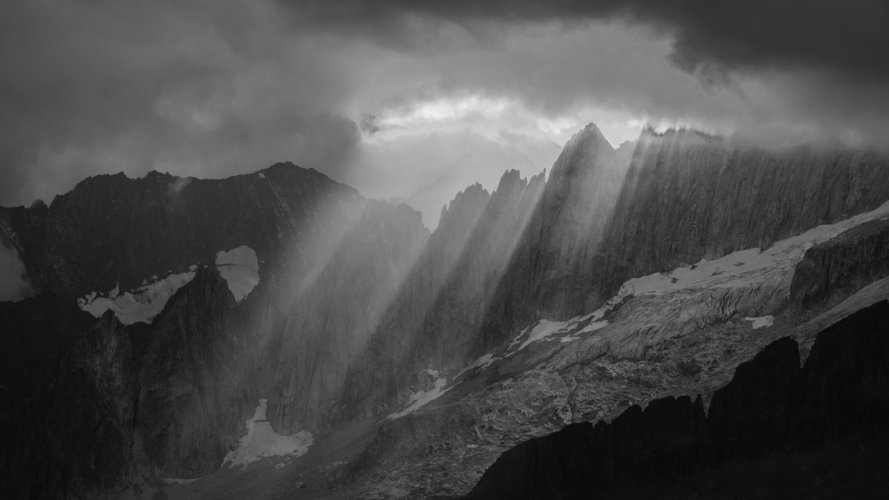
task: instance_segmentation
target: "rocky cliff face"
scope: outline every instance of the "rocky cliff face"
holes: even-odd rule
[[[504,333],[529,324],[540,318],[561,319],[589,310],[599,302],[595,284],[589,278],[594,259],[627,171],[632,144],[628,144],[617,150],[612,148],[595,125],[591,124],[570,139],[555,163],[535,209],[518,242],[487,313],[478,349],[483,352],[502,340]]]
[[[442,213],[441,222],[399,294],[395,296],[360,363],[352,369],[342,409],[349,415],[364,414],[383,411],[407,392],[427,387],[436,379],[435,373],[458,369],[465,365],[473,349],[477,332],[529,217],[533,211],[544,185],[543,174],[523,180],[517,171],[508,171],[503,175],[497,188],[490,196],[478,184],[459,194]],[[381,371],[380,366],[391,366],[388,371]]]
[[[289,273],[296,276],[304,275],[321,256],[308,253],[310,239],[319,238],[333,227],[342,227],[361,214],[365,202],[357,192],[311,169],[303,169],[290,164],[278,164],[257,173],[218,180],[202,180],[152,172],[140,179],[130,179],[122,174],[97,176],[82,181],[69,193],[56,197],[49,206],[38,202],[30,208],[0,208],[0,237],[21,256],[31,282],[40,290],[48,290],[73,300],[93,291],[132,290],[153,276],[164,276],[210,260],[218,251],[246,245],[255,250],[261,261],[268,262],[261,270],[268,273],[279,264],[287,264]],[[284,259],[299,236],[306,253],[301,260]]]
[[[418,213],[409,208],[364,200],[356,192],[313,171],[281,163],[255,174],[215,181],[181,179],[151,172],[144,180],[111,175],[88,180],[47,206],[3,210],[0,215],[3,243],[23,256],[30,279],[42,288],[58,289],[62,298],[39,297],[7,306],[13,311],[3,318],[13,335],[4,336],[9,357],[3,383],[7,403],[0,416],[21,432],[21,439],[10,443],[4,464],[19,460],[35,472],[9,486],[26,496],[39,493],[110,491],[126,478],[147,474],[151,477],[194,477],[216,470],[246,431],[244,424],[262,398],[271,399],[269,419],[277,429],[295,430],[314,426],[334,394],[340,394],[344,373],[417,257],[428,236]],[[115,289],[109,298],[148,279],[179,272],[168,297],[150,322],[122,326],[110,312],[97,321],[78,309],[73,300],[92,290]],[[239,274],[240,263],[221,262],[218,252],[232,248],[254,259],[259,278]],[[85,398],[68,424],[58,409],[77,404],[75,398]],[[84,468],[62,467],[84,461]],[[134,297],[131,305],[139,306],[143,296]]]
[[[872,282],[889,275],[889,220],[876,220],[853,229],[836,238],[808,249],[802,261],[796,268],[791,285],[791,301],[797,308],[808,308],[824,303],[830,304],[844,298],[853,292]]]
[[[215,268],[200,268],[192,281],[179,290],[152,324],[150,336],[140,355],[138,411],[136,417],[142,445],[151,464],[156,465],[162,477],[195,477],[217,469],[243,432],[243,423],[252,412],[256,404],[259,379],[256,366],[263,333],[241,317],[226,283]]]
[[[821,224],[831,223],[877,207],[889,198],[889,158],[868,152],[820,149],[814,146],[804,146],[786,150],[771,151],[691,131],[669,131],[660,135],[647,129],[639,139],[624,185],[601,246],[601,260],[596,267],[593,280],[603,284],[605,292],[613,292],[625,279],[693,263],[702,258],[712,259],[740,249],[766,247],[778,240]]]
[[[0,383],[0,423],[4,430],[0,439],[0,465],[5,471],[0,481],[0,488],[8,498],[37,498],[84,497],[95,491],[115,491],[133,474],[132,428],[136,404],[136,375],[132,368],[132,344],[122,325],[110,314],[96,321],[73,304],[54,296],[43,294],[18,303],[0,303],[0,328],[2,332],[2,379]]]
[[[785,337],[769,345],[752,360],[739,366],[731,383],[716,392],[706,418],[700,399],[668,398],[653,401],[644,410],[637,406],[630,407],[611,423],[575,424],[548,436],[529,441],[503,453],[466,498],[641,498],[656,491],[663,498],[678,498],[693,491],[698,497],[711,498],[698,484],[688,485],[696,471],[717,469],[738,460],[753,461],[747,468],[760,468],[772,474],[785,472],[835,491],[870,495],[885,489],[886,478],[859,484],[844,477],[816,478],[817,472],[795,472],[787,461],[755,462],[789,449],[811,453],[835,439],[873,439],[886,433],[889,405],[889,343],[884,333],[889,325],[889,303],[885,301],[855,313],[820,333],[804,366],[800,368],[796,342]],[[784,484],[776,481],[758,495],[779,495]],[[745,477],[737,472],[724,474],[723,481],[737,481]],[[742,493],[752,486],[733,482],[728,488]],[[878,455],[865,455],[865,463],[872,464]],[[847,471],[834,460],[833,469]]]
[[[423,323],[461,254],[490,198],[490,194],[477,183],[460,193],[442,211],[439,226],[433,233],[396,294],[392,298],[371,338],[348,372],[338,416],[346,419],[382,413],[413,380],[416,374],[404,370],[404,365],[414,365],[416,343],[422,336]]]
[[[822,224],[831,223],[875,208],[889,198],[889,158],[873,153],[808,146],[772,151],[688,130],[671,130],[661,135],[647,128],[636,143],[614,151],[592,125],[567,142],[493,299],[477,347],[477,352],[489,351],[514,329],[525,327],[540,319],[562,319],[594,310],[614,294],[626,279],[720,257],[740,249],[769,247],[774,242]]]
[[[789,302],[800,309],[776,320],[788,326],[816,309],[832,305],[886,274],[886,219],[881,212],[759,250],[777,239],[872,208],[889,198],[889,163],[875,154],[814,150],[766,151],[691,132],[645,133],[635,147],[611,148],[593,125],[569,141],[546,183],[543,174],[527,180],[507,171],[493,194],[471,185],[443,210],[439,228],[430,236],[413,209],[370,201],[316,172],[281,163],[255,174],[209,182],[151,173],[142,180],[110,175],[89,179],[47,205],[0,210],[0,245],[20,256],[35,287],[59,293],[0,306],[3,352],[0,422],[17,431],[4,439],[0,462],[15,473],[2,486],[23,496],[110,491],[135,474],[189,478],[212,472],[246,432],[244,421],[261,407],[272,430],[286,436],[304,429],[325,432],[359,418],[389,415],[387,444],[368,454],[398,453],[413,440],[429,440],[434,450],[422,459],[445,460],[447,453],[464,453],[481,469],[509,445],[578,420],[602,418],[680,387],[706,392],[725,382],[736,363],[778,335],[771,325]],[[874,400],[841,417],[821,395],[785,396],[810,373],[799,369],[796,346],[785,342],[770,348],[718,395],[705,418],[701,399],[673,398],[630,409],[610,426],[573,426],[562,437],[513,456],[524,467],[542,467],[517,489],[556,495],[564,487],[618,487],[631,477],[659,478],[706,467],[727,457],[758,458],[806,441],[794,431],[870,423]],[[91,291],[130,291],[147,279],[174,274],[168,299],[151,323],[122,324],[111,314],[92,319],[72,303]],[[236,293],[230,278],[231,264],[213,260],[230,249],[247,249],[259,271],[246,293]],[[859,373],[845,366],[822,369],[880,381],[878,362],[846,353],[869,372]],[[588,470],[566,465],[562,452],[588,467],[606,467],[596,485],[573,482]],[[807,423],[791,418],[802,407],[821,420]],[[691,263],[665,274],[622,280]],[[56,408],[74,406],[88,400],[62,417]],[[616,299],[594,312],[616,290]],[[435,405],[458,402],[437,412]]]
[[[362,216],[344,235],[306,291],[298,296],[286,313],[286,324],[271,341],[267,358],[276,360],[269,389],[269,419],[275,427],[290,433],[305,428],[313,430],[326,427],[343,391],[348,369],[366,348],[386,309],[399,291],[427,241],[428,233],[422,224],[420,214],[404,205],[395,207],[371,201]]]
[[[526,225],[538,202],[544,187],[544,173],[523,180],[515,170],[505,173],[477,221],[457,261],[449,273],[423,323],[417,340],[416,357],[428,366],[440,371],[459,369],[465,366],[475,346],[477,332],[481,326],[488,306],[492,301]]]

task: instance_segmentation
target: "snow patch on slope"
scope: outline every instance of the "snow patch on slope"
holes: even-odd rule
[[[510,343],[507,349],[507,357],[536,342],[549,339],[556,335],[571,333],[561,337],[560,342],[565,343],[576,340],[585,334],[591,333],[608,325],[608,321],[603,319],[605,313],[612,308],[607,306],[585,315],[579,316],[560,322],[552,321],[544,319],[539,321],[530,331],[524,330]],[[520,345],[521,339],[526,339]],[[579,329],[579,325],[585,325]]]
[[[415,392],[410,396],[409,401],[401,411],[390,414],[387,418],[391,420],[399,418],[414,412],[443,395],[454,386],[444,388],[447,384],[447,378],[440,377],[435,380],[433,387],[428,390]]]
[[[627,280],[615,295],[605,303],[603,307],[589,314],[562,321],[541,320],[531,328],[521,331],[506,348],[507,357],[534,343],[561,337],[559,342],[568,343],[603,328],[610,323],[603,317],[628,298],[642,296],[661,296],[682,290],[710,288],[735,288],[754,287],[763,283],[784,281],[787,285],[795,267],[809,248],[829,240],[854,227],[869,221],[889,217],[889,201],[876,209],[833,224],[822,225],[798,235],[777,242],[765,251],[758,248],[741,250],[713,260],[703,259],[696,264],[677,268],[667,273],[656,273]],[[746,318],[754,329],[771,327],[775,317],[767,316]]]
[[[236,301],[239,302],[246,298],[249,294],[259,283],[258,267],[258,260],[255,251],[247,246],[243,245],[228,251],[221,251],[217,253],[215,263],[221,275],[227,282],[228,286]]]
[[[129,325],[137,322],[150,323],[163,309],[170,298],[183,286],[191,282],[199,266],[192,264],[186,272],[172,274],[160,279],[155,276],[143,281],[143,285],[131,291],[120,292],[119,285],[105,293],[91,292],[78,300],[78,307],[98,318],[102,316],[106,311],[111,310],[123,324]],[[241,246],[228,251],[217,252],[215,263],[220,274],[226,281],[237,303],[246,298],[259,282],[257,256],[250,247]]]
[[[521,350],[532,343],[548,337],[556,333],[567,331],[568,328],[572,325],[572,321],[556,322],[543,319],[538,322],[533,328],[528,335],[528,338],[519,346],[517,350]]]
[[[772,326],[774,322],[774,316],[770,315],[759,317],[745,317],[744,320],[751,322],[751,328],[756,329],[767,328]]]
[[[301,431],[292,435],[280,435],[275,432],[266,418],[267,399],[260,399],[253,416],[246,421],[247,427],[247,433],[239,442],[238,448],[229,452],[224,459],[223,466],[231,467],[238,466],[245,466],[262,458],[277,456],[299,456],[305,454],[313,443],[313,435],[307,431]]]
[[[771,272],[781,272],[793,268],[800,260],[808,249],[816,245],[829,240],[854,227],[868,221],[889,217],[889,201],[875,210],[857,215],[836,223],[818,226],[801,234],[777,242],[771,247],[765,250],[755,248],[738,251],[714,260],[703,259],[695,265],[677,268],[667,274],[657,273],[632,279],[624,283],[617,294],[606,304],[612,306],[631,295],[661,295],[686,288],[731,287],[743,285],[748,282],[757,281]]]
[[[478,369],[482,370],[501,358],[495,357],[492,353],[488,353],[479,357],[471,363],[459,371],[454,377],[455,380],[459,379],[463,375],[471,370]]]
[[[78,300],[78,307],[96,317],[101,317],[106,311],[111,310],[123,324],[128,325],[139,322],[150,323],[156,315],[161,312],[169,299],[183,286],[190,282],[194,277],[196,268],[184,273],[172,274],[166,277],[142,286],[132,291],[128,291],[121,294],[118,285],[103,296],[94,291]]]

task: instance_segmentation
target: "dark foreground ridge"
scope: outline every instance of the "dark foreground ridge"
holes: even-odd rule
[[[858,312],[820,332],[803,368],[796,340],[785,337],[767,346],[752,360],[739,366],[731,382],[715,393],[707,415],[700,397],[670,397],[652,401],[645,410],[634,404],[612,422],[572,424],[555,433],[524,442],[502,454],[465,499],[694,498],[884,498],[889,488],[889,453],[886,448],[889,419],[889,302],[881,302]]]

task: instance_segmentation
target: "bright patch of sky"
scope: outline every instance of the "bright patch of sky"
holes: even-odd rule
[[[249,294],[259,283],[258,267],[258,259],[254,250],[247,246],[243,245],[227,251],[221,251],[217,253],[215,263],[220,274],[227,282],[228,286],[236,301],[239,302],[246,298]]]
[[[615,147],[626,141],[634,141],[647,121],[644,117],[636,117],[599,107],[587,106],[578,107],[569,114],[553,116],[536,111],[523,104],[520,100],[479,94],[467,94],[452,96],[441,96],[413,101],[409,103],[385,108],[365,121],[363,141],[369,144],[394,140],[412,135],[470,130],[490,140],[499,141],[505,134],[520,134],[552,141],[561,146],[575,133],[591,121],[596,123],[607,139]]]
[[[18,301],[33,295],[34,291],[25,278],[26,274],[25,267],[16,249],[7,247],[0,242],[0,301]]]

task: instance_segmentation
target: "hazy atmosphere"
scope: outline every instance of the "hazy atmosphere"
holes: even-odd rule
[[[400,198],[423,212],[426,226],[436,226],[439,208],[458,190],[477,181],[492,190],[504,169],[513,168],[532,175],[550,166],[568,137],[588,122],[595,122],[613,146],[636,138],[643,125],[692,127],[779,143],[818,138],[855,145],[885,146],[889,137],[889,66],[884,59],[889,50],[889,4],[878,0],[856,0],[838,5],[827,2],[589,1],[249,1],[82,1],[40,0],[0,5],[0,59],[5,75],[0,82],[0,164],[0,205],[29,205],[36,197],[49,201],[88,175],[119,172],[138,177],[153,169],[178,175],[216,178],[255,170],[284,159],[323,172],[373,198]]]
[[[886,0],[811,1],[617,0],[11,0],[0,3],[0,497],[12,500],[565,500],[886,499],[889,483],[889,6]]]

